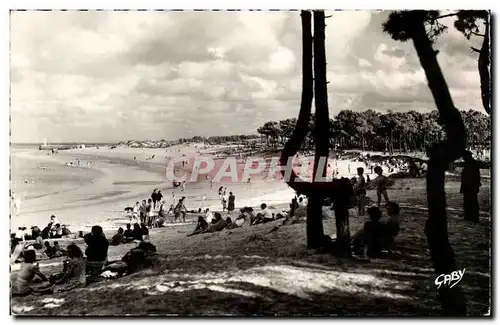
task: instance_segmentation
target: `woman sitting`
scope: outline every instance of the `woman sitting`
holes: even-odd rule
[[[16,275],[12,283],[12,296],[22,296],[30,294],[40,294],[45,292],[50,284],[45,276],[40,271],[38,264],[34,264],[36,261],[36,254],[35,250],[28,250],[24,252],[24,261],[21,265],[20,271]],[[34,282],[35,276],[38,276],[43,282],[40,284],[35,284]]]
[[[226,226],[226,221],[223,219],[221,214],[217,212],[215,213],[214,214],[214,219],[212,223],[204,230],[200,233],[204,233],[217,232],[223,230]]]
[[[383,229],[383,243],[386,248],[391,251],[394,245],[394,238],[399,234],[400,228],[400,216],[399,218],[400,209],[399,205],[395,202],[389,201],[386,206],[388,217],[383,217],[380,222],[381,222]]]
[[[100,274],[104,265],[106,264],[107,258],[108,253],[109,243],[105,236],[103,232],[102,227],[98,226],[93,226],[91,233],[84,236],[84,239],[87,245],[87,250],[86,248],[85,254],[87,258],[87,271],[92,275]]]
[[[198,221],[195,230],[191,233],[186,236],[192,236],[200,233],[204,230],[207,229],[209,225],[208,224],[202,215],[198,216]]]
[[[110,244],[110,245],[115,246],[126,243],[126,241],[124,235],[124,231],[122,227],[119,227],[118,231],[117,232],[112,238]]]
[[[149,230],[145,223],[142,223],[141,226],[142,235],[141,239],[144,241],[149,241]]]
[[[134,241],[143,241],[143,231],[138,223],[136,223],[135,222],[134,227],[132,234]]]
[[[238,226],[234,221],[233,223],[231,219],[229,216],[226,220],[226,225],[225,229],[231,229],[238,228]]]
[[[367,210],[369,217],[369,221],[365,222],[363,229],[359,231],[354,235],[353,240],[353,253],[360,255],[364,255],[371,258],[376,258],[380,257],[381,251],[381,243],[383,236],[383,227],[380,221],[381,217],[382,217],[380,209],[376,207],[371,207]]]
[[[39,234],[38,238],[37,236],[35,242],[33,245],[34,248],[38,250],[39,250],[43,249],[44,245],[44,243],[42,238]]]
[[[52,278],[51,279],[54,284],[53,291],[55,293],[68,291],[78,287],[83,287],[86,283],[86,263],[81,250],[78,246],[72,244],[67,247],[68,258],[64,264],[63,273]]]

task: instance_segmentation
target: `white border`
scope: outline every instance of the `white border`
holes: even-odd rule
[[[257,9],[340,9],[441,9],[491,9],[495,12],[498,5],[498,1],[477,0],[473,1],[458,0],[450,1],[443,1],[421,0],[413,3],[404,1],[388,0],[374,2],[365,0],[353,0],[342,2],[338,2],[322,0],[294,1],[272,1],[268,0],[238,1],[215,1],[187,0],[174,2],[146,0],[124,0],[113,2],[109,1],[105,3],[97,0],[75,1],[47,0],[43,1],[37,0],[5,0],[1,2],[0,22],[2,39],[1,64],[2,73],[1,102],[3,107],[0,120],[5,125],[1,130],[1,139],[0,143],[2,171],[1,176],[0,207],[4,213],[2,220],[5,229],[9,229],[7,214],[8,208],[8,200],[7,195],[9,184],[9,111],[8,105],[9,93],[9,50],[8,46],[9,34],[9,9],[147,9]],[[13,318],[8,316],[10,308],[8,274],[7,262],[0,269],[2,281],[0,281],[4,298],[3,302],[2,315],[8,323],[13,322]],[[8,261],[8,247],[1,248],[1,261]],[[500,143],[499,137],[500,131],[496,126],[494,143]],[[95,322],[120,322],[124,320],[110,320],[91,320]],[[498,163],[497,150],[494,150],[495,171]],[[86,320],[80,319],[71,319],[70,322],[80,322]],[[36,319],[28,322],[38,323],[45,320]],[[495,277],[498,281],[498,268],[495,268]],[[499,203],[496,191],[494,191],[495,196],[494,201]],[[498,111],[495,115],[495,122],[500,114]],[[346,320],[335,320],[329,320],[342,323]],[[496,299],[496,309],[498,313],[498,299]],[[238,319],[237,323],[249,321]],[[7,240],[3,240],[3,245],[7,246]],[[311,320],[298,320],[303,323]],[[425,320],[430,323],[438,321]],[[499,250],[495,244],[495,252]],[[171,322],[175,320],[159,320]],[[137,322],[146,320],[131,320]],[[210,322],[219,322],[219,320],[214,320]],[[263,322],[268,322],[268,320],[259,320]],[[497,43],[497,37],[493,40]],[[493,228],[493,234],[497,233]],[[9,236],[5,230],[5,236]]]

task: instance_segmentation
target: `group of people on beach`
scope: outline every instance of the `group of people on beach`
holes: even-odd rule
[[[365,215],[366,195],[366,187],[369,180],[365,179],[364,174],[364,168],[360,167],[357,170],[357,176],[351,180],[356,197],[357,206],[358,210],[358,216],[362,217]],[[378,165],[374,167],[374,172],[378,175],[374,180],[376,185],[377,201],[377,207],[380,207],[381,202],[384,197],[385,203],[389,202],[389,199],[387,191],[387,177],[383,173],[383,169]]]
[[[229,196],[227,193],[227,188],[220,186],[218,190],[219,199],[221,200],[222,208],[222,212],[227,211],[230,215],[235,209],[235,196],[233,192],[229,192]]]
[[[69,244],[65,249],[59,249],[66,258],[63,262],[62,270],[48,277],[41,272],[37,259],[36,247],[30,246],[25,249],[19,257],[21,261],[20,268],[11,281],[12,296],[25,296],[30,294],[39,295],[69,291],[73,289],[85,286],[89,282],[112,276],[116,277],[134,272],[143,267],[150,265],[152,261],[151,257],[156,253],[156,248],[143,237],[139,239],[134,232],[136,228],[132,231],[133,235],[124,234],[123,239],[133,238],[138,244],[123,256],[121,260],[112,262],[108,261],[108,251],[109,245],[117,241],[117,234],[109,242],[104,233],[102,227],[97,225],[92,227],[91,232],[83,236],[86,247],[84,253],[79,246],[74,243]]]

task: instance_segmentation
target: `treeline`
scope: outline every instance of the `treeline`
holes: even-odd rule
[[[255,139],[259,139],[261,136],[254,134],[248,135],[242,134],[240,135],[217,136],[203,137],[199,136],[195,136],[191,138],[181,138],[177,140],[180,143],[190,143],[194,142],[198,143],[217,144],[221,144],[231,142],[235,142],[240,143],[249,140]]]
[[[330,119],[330,147],[341,149],[356,149],[386,151],[390,152],[399,151],[406,152],[424,150],[430,145],[442,141],[446,136],[440,121],[438,112],[420,113],[415,111],[401,112],[389,112],[384,114],[371,110],[360,112],[349,110],[342,110],[334,119]],[[461,111],[462,117],[467,131],[468,145],[473,148],[489,148],[491,141],[491,121],[490,117],[478,111],[477,110]],[[269,121],[256,130],[265,140],[268,146],[275,148],[283,145],[291,136],[296,124],[296,117],[279,121]],[[314,115],[312,115],[309,125],[309,132],[303,144],[304,148],[313,148]]]

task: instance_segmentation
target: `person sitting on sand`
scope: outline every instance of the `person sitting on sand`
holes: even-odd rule
[[[44,245],[43,238],[39,235],[40,236],[36,237],[35,242],[33,245],[33,246],[36,250],[40,250],[43,249]]]
[[[122,227],[119,227],[117,233],[113,236],[111,240],[110,245],[115,246],[126,243],[126,241],[124,235],[124,231]]]
[[[388,217],[381,217],[380,222],[383,226],[384,243],[388,246],[387,248],[391,248],[394,242],[394,238],[399,234],[400,228],[400,216],[399,218],[400,211],[400,207],[396,202],[390,201],[386,203],[386,208]]]
[[[202,215],[198,216],[198,221],[196,227],[193,232],[187,235],[188,237],[191,236],[201,233],[203,231],[208,228],[209,224],[205,219]]]
[[[229,217],[227,217],[226,220],[226,224],[225,229],[231,229],[238,228],[238,225],[235,223],[231,221],[233,220]]]
[[[37,294],[46,290],[48,280],[44,274],[40,270],[38,264],[35,264],[36,260],[36,252],[33,250],[28,250],[24,252],[24,261],[21,265],[20,270],[15,276],[12,282],[12,286],[11,291],[12,296],[24,296],[33,293]],[[38,285],[33,283],[36,275],[43,281],[42,285]]]
[[[50,219],[49,226],[50,230],[51,230],[56,227],[54,226],[59,223],[55,215],[52,215]]]
[[[374,169],[375,173],[379,176],[375,179],[376,183],[377,195],[377,207],[380,207],[382,197],[383,195],[386,205],[389,201],[387,191],[387,177],[383,175],[383,170],[380,166],[376,166]]]
[[[358,212],[358,216],[364,216],[365,212],[365,206],[366,188],[366,184],[365,179],[363,175],[364,174],[364,170],[362,167],[358,167],[360,168],[357,168],[357,175],[356,183],[354,187],[357,198]]]
[[[54,293],[65,292],[69,291],[76,288],[83,287],[86,285],[86,262],[84,258],[81,250],[78,246],[74,244],[70,244],[67,248],[67,252],[68,258],[65,262],[63,272],[62,274],[58,275],[51,279],[54,284],[52,289]]]
[[[136,222],[133,226],[133,231],[132,233],[134,242],[135,241],[143,241],[143,232],[140,225],[137,223]]]
[[[137,247],[133,248],[123,256],[121,261],[111,264],[105,269],[115,272],[119,273],[120,275],[127,274],[131,274],[141,269],[154,266],[157,260],[156,247],[152,244],[148,242],[141,242]]]
[[[266,223],[274,220],[274,217],[271,211],[270,211],[265,203],[262,203],[261,206],[261,211],[257,213],[256,217],[252,225],[255,225],[261,223]]]
[[[235,197],[231,191],[229,194],[228,200],[228,204],[227,209],[229,214],[231,214],[233,210],[234,212],[235,206]]]
[[[226,225],[226,221],[223,219],[221,214],[217,212],[215,213],[214,214],[214,221],[209,225],[207,229],[204,230],[200,233],[205,233],[216,232],[220,231],[224,229]]]
[[[62,225],[62,236],[67,236],[71,235],[71,231],[70,230],[67,226],[68,225]]]
[[[149,241],[149,230],[143,222],[140,226],[141,226],[141,229],[142,233],[141,231],[142,237],[140,238],[144,241]]]
[[[131,224],[129,223],[127,224],[126,225],[126,230],[124,232],[123,237],[124,237],[126,242],[130,242],[134,240],[133,230],[131,228]]]
[[[51,246],[49,242],[47,241],[46,240],[44,244],[46,248],[45,253],[46,254],[48,258],[54,258],[62,256],[62,253],[57,251],[55,248],[56,247]]]
[[[368,257],[373,258],[380,257],[381,249],[381,244],[383,237],[383,233],[384,233],[382,224],[380,222],[382,215],[380,209],[377,207],[371,207],[367,210],[369,217],[369,221],[365,222],[363,229],[357,232],[353,237],[353,252],[359,255],[363,254]]]
[[[31,228],[31,238],[34,239],[35,239],[41,235],[41,231],[39,227],[38,226],[34,226],[32,227]]]
[[[61,247],[58,241],[54,241],[54,248],[56,251],[57,252],[61,254],[61,256],[66,254],[68,252],[62,248]]]
[[[208,208],[206,209],[205,210],[205,217],[204,217],[206,222],[209,224],[211,224],[214,219],[213,213],[211,212],[209,208]]]
[[[61,224],[56,224],[54,229],[51,232],[51,238],[62,238],[62,229],[60,225]]]
[[[107,259],[108,253],[109,243],[104,234],[101,226],[95,226],[92,227],[91,233],[85,236],[88,236],[86,242],[88,247],[85,252],[86,257],[88,262],[97,262],[96,264],[100,263],[104,263]]]
[[[182,197],[178,202],[175,208],[174,209],[175,221],[176,223],[178,218],[179,220],[182,214],[183,222],[185,222],[186,212],[187,214],[187,209],[184,204],[185,197]]]

